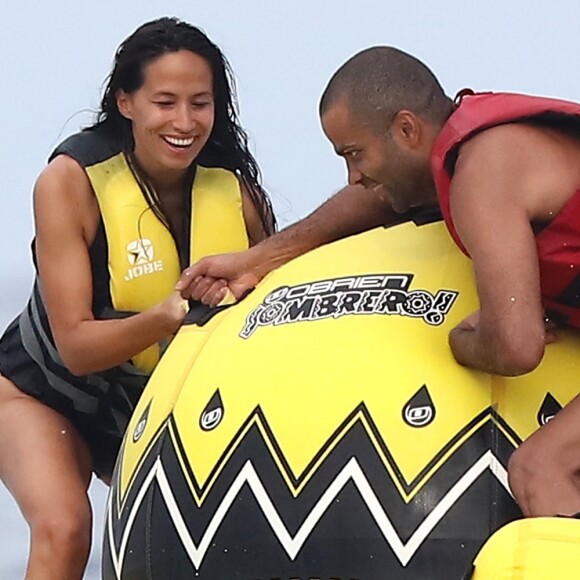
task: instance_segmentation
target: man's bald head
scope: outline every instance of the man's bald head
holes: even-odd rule
[[[354,116],[377,131],[386,130],[397,113],[402,110],[411,111],[426,121],[435,125],[442,126],[453,110],[453,104],[450,98],[446,96],[439,82],[427,66],[412,56],[396,48],[379,46],[370,48],[356,54],[338,69],[329,82],[320,100],[320,112],[321,116],[336,103],[345,101]]]

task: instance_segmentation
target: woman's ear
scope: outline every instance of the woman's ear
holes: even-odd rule
[[[116,94],[116,99],[117,107],[121,115],[127,119],[132,121],[132,102],[131,95],[120,89]]]

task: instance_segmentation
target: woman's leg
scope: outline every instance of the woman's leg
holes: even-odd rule
[[[92,514],[87,492],[91,476],[91,459],[89,449],[76,430],[63,416],[31,397],[23,393],[4,377],[0,376],[0,477],[14,497],[30,528],[31,543],[26,580],[78,580],[82,578],[90,550],[92,522]]]

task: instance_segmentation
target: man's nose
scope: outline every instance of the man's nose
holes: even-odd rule
[[[349,168],[348,171],[348,181],[349,185],[361,185],[363,180],[363,175],[361,172],[351,168]]]

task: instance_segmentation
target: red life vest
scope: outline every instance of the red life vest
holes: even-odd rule
[[[567,101],[508,93],[486,93],[472,94],[462,92],[458,106],[441,131],[436,141],[431,159],[431,165],[438,196],[440,208],[451,235],[460,248],[467,254],[452,221],[450,210],[450,187],[459,148],[465,141],[484,130],[498,125],[531,119],[535,117],[559,119],[574,117],[580,123],[580,104]],[[580,327],[580,187],[554,219],[536,237],[539,262],[542,301],[546,311],[572,326]]]

